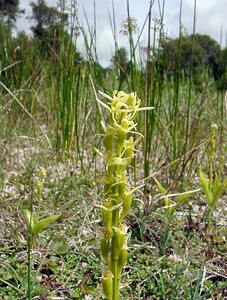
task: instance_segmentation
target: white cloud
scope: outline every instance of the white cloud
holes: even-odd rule
[[[88,33],[84,12],[85,10],[90,28],[94,30],[96,25],[96,35],[97,49],[100,61],[104,66],[108,66],[114,49],[114,41],[113,34],[111,30],[110,19],[112,23],[115,19],[116,26],[117,40],[119,47],[124,47],[129,48],[127,37],[119,33],[121,22],[127,18],[127,0],[114,0],[114,4],[115,16],[113,16],[112,0],[78,0],[79,8],[79,21]],[[221,28],[223,28],[223,36],[226,36],[227,24],[226,12],[227,10],[227,0],[197,0],[196,21],[196,32],[203,34],[208,34],[219,42],[221,33]],[[177,37],[179,32],[179,13],[181,0],[165,0],[164,15],[164,29],[170,37]],[[138,25],[141,30],[149,11],[150,0],[130,0],[130,15],[137,19]],[[182,23],[190,35],[193,30],[194,4],[194,0],[182,0]],[[153,17],[160,18],[160,10],[164,0],[159,1],[155,0],[151,12]],[[30,0],[20,0],[20,7],[25,8],[27,13],[32,14],[29,5]],[[18,22],[19,26],[19,30],[25,29],[26,30],[31,26],[28,22],[21,18]],[[146,23],[141,41],[143,45],[146,45],[148,28]],[[82,51],[84,47],[84,42],[81,36],[78,41],[78,48]],[[46,0],[47,4],[51,6],[56,6],[57,1],[51,0]],[[94,2],[95,6],[96,21],[94,21]],[[222,45],[226,46],[223,38]],[[138,38],[135,35],[135,40]],[[160,8],[158,5],[160,2]]]
[[[223,28],[223,33],[225,33],[227,29],[227,20],[226,16],[227,6],[227,0],[196,0],[196,32],[203,34],[207,34],[219,42],[220,40],[221,28]],[[194,9],[194,0],[183,0],[182,7],[182,22],[188,33],[191,34],[193,31]],[[179,20],[179,14],[180,0],[174,0],[176,3],[176,8],[168,9],[166,17],[168,28],[171,28],[171,31],[176,33],[177,17]],[[170,3],[171,1],[167,2]],[[179,22],[178,25],[179,28]]]

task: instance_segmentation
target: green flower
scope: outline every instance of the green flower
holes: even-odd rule
[[[101,239],[100,248],[101,255],[105,262],[106,266],[102,280],[104,292],[108,300],[113,299],[119,300],[120,279],[121,273],[126,261],[127,255],[127,247],[126,243],[127,233],[127,226],[123,222],[132,204],[132,192],[130,186],[127,181],[127,175],[126,170],[135,154],[135,146],[138,142],[140,138],[135,141],[131,134],[140,134],[136,132],[136,124],[133,122],[139,110],[145,110],[140,107],[141,101],[137,98],[136,93],[127,94],[122,91],[114,91],[112,97],[104,93],[100,92],[108,101],[108,105],[98,99],[98,103],[108,110],[109,114],[107,124],[102,121],[101,123],[103,131],[105,154],[96,149],[97,153],[99,153],[104,160],[105,164],[105,175],[102,180],[104,187],[104,200],[102,205],[95,205],[102,209],[102,220],[105,228],[103,238]]]

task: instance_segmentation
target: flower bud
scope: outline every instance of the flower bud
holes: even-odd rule
[[[103,207],[102,212],[102,220],[105,227],[110,235],[112,235],[112,211],[113,210],[107,208],[110,206],[110,204],[111,203],[107,202],[103,205],[106,207],[107,207],[105,210]]]
[[[117,186],[118,186],[118,194],[119,200],[123,198],[125,192],[125,188],[126,184],[125,182],[119,182]]]
[[[107,152],[110,151],[112,152],[113,151],[114,143],[114,134],[115,134],[113,129],[111,127],[107,127],[106,134],[105,132],[104,139],[104,145],[106,149]]]
[[[114,235],[113,240],[113,245],[112,249],[114,249],[113,254],[112,252],[113,258],[115,260],[119,258],[120,251],[121,251],[123,246],[125,243],[125,238],[127,231],[127,226],[125,224],[121,224],[120,223],[119,228],[114,228],[115,237]]]
[[[126,140],[124,145],[125,149],[124,153],[124,157],[130,157],[130,159],[133,155],[134,147],[134,141],[133,137],[131,137],[127,140]]]
[[[106,269],[104,272],[103,276],[102,277],[102,282],[103,290],[105,295],[108,300],[112,300],[113,298],[113,276],[112,272]]]
[[[127,257],[128,252],[127,247],[128,246],[124,245],[119,255],[118,262],[118,276],[120,276],[123,268],[125,265]]]
[[[37,185],[38,196],[39,195],[40,195],[43,188],[43,183],[42,182],[38,182]]]
[[[112,151],[113,151],[114,143],[114,138],[111,136],[106,136],[104,140],[104,145],[106,149],[107,152]]]
[[[106,262],[107,264],[108,262],[108,256],[110,244],[108,239],[102,238],[100,244],[100,252],[102,257]]]
[[[117,144],[121,146],[124,144],[127,134],[127,131],[123,129],[119,129],[118,127],[117,138]]]
[[[136,104],[136,98],[134,93],[132,93],[134,92],[130,93],[126,101],[126,104],[130,105],[131,107],[132,105],[132,109]]]
[[[124,197],[126,185],[126,179],[127,177],[125,172],[121,172],[116,174],[116,182],[118,199],[119,201]]]
[[[213,132],[217,131],[218,127],[217,124],[213,124],[212,123],[211,128]]]
[[[43,180],[46,176],[46,170],[45,169],[41,167],[39,171],[39,180],[42,181],[43,181]]]
[[[122,212],[120,217],[120,221],[124,221],[123,220],[127,214],[131,207],[132,203],[132,194],[128,194],[125,198],[123,203],[122,206]]]

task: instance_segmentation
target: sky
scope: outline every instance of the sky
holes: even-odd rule
[[[81,26],[87,31],[87,25],[86,16],[91,30],[96,29],[96,47],[99,60],[102,66],[106,67],[111,64],[111,58],[114,52],[114,41],[110,19],[113,23],[113,10],[112,1],[114,5],[117,39],[118,47],[124,47],[129,48],[128,38],[120,32],[122,23],[127,17],[127,0],[78,0],[78,19]],[[185,31],[189,34],[193,33],[194,5],[196,1],[196,32],[202,34],[208,34],[224,47],[227,47],[227,19],[226,15],[227,9],[227,0],[182,0],[182,14],[181,21]],[[148,27],[148,22],[145,23],[149,10],[150,2],[153,3],[151,13],[153,18],[160,19],[160,12],[159,5],[162,11],[163,1],[164,1],[164,17],[163,21],[165,33],[173,39],[179,35],[179,17],[181,0],[132,0],[128,0],[129,4],[130,16],[136,19],[139,31],[134,36],[135,41],[137,41],[139,33],[145,25],[140,38],[140,44],[145,47],[147,43]],[[25,30],[29,33],[29,28],[32,24],[24,17],[20,17],[17,23],[17,31]],[[26,16],[31,16],[31,9],[29,5],[30,0],[20,0],[20,8],[26,10]],[[84,39],[81,33],[77,40],[77,46],[80,52],[85,53]],[[56,7],[58,1],[50,0],[46,0],[47,5]],[[69,3],[74,0],[65,0]],[[151,27],[155,24],[152,22]]]

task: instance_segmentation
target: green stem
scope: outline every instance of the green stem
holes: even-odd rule
[[[168,245],[169,233],[170,222],[168,219],[166,224],[162,240],[161,251],[161,255],[165,255],[166,251],[167,243]]]
[[[37,219],[39,219],[40,213],[40,208],[41,196],[41,192],[39,189],[38,194],[38,204],[37,215]]]
[[[118,208],[113,211],[112,220],[112,226],[114,227],[118,227],[119,223],[119,209]]]
[[[117,266],[118,262],[117,260],[114,260],[114,268],[113,277],[114,275],[113,282],[113,300],[119,300],[120,298],[120,292],[119,294],[120,286],[120,281],[118,277],[118,264]]]
[[[28,258],[27,265],[27,294],[28,300],[30,300],[32,299],[31,288],[31,252],[30,254],[31,248],[31,234],[32,236],[31,229],[31,222],[29,222],[28,231],[27,249],[27,254]]]
[[[120,277],[118,275],[118,259],[114,259],[115,249],[116,251],[115,247],[112,247],[112,252],[111,254],[113,266],[112,268],[113,278],[113,300],[119,300],[120,298],[120,292],[119,294],[120,286]],[[112,245],[113,245],[117,244],[115,242],[116,237],[115,235],[112,239]]]
[[[210,190],[212,190],[212,181],[213,167],[213,161],[211,158],[210,165],[209,178]]]

